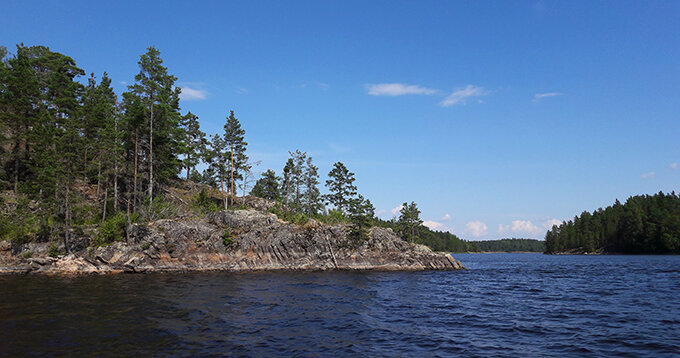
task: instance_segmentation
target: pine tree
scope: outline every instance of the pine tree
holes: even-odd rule
[[[278,200],[281,195],[279,187],[279,179],[273,170],[269,169],[263,173],[261,178],[257,180],[257,181],[250,193],[251,195],[271,200]]]
[[[329,178],[326,182],[326,186],[331,193],[326,195],[326,199],[338,209],[342,213],[346,213],[351,199],[357,195],[357,188],[353,184],[355,180],[354,174],[347,169],[344,164],[340,162],[336,162],[333,169],[328,174]]]
[[[292,190],[291,191],[291,201],[294,208],[301,211],[303,210],[302,201],[303,199],[304,173],[306,161],[306,153],[297,150],[294,152],[289,152],[292,160],[292,166],[290,170],[290,178]]]
[[[230,193],[232,200],[235,195],[235,180],[242,178],[242,171],[248,159],[245,153],[246,149],[248,143],[244,141],[245,130],[243,130],[239,121],[235,116],[233,110],[231,110],[224,128],[224,140],[229,157],[229,163]]]
[[[204,171],[204,175],[213,175],[219,177],[219,186],[223,199],[224,207],[225,211],[228,207],[227,195],[224,186],[227,175],[227,168],[228,154],[226,151],[226,144],[222,136],[215,134],[212,138],[209,148],[206,150],[205,157],[206,162],[209,163],[209,170]]]
[[[187,179],[190,179],[192,171],[194,171],[196,166],[200,162],[200,158],[206,150],[207,142],[205,137],[205,133],[200,130],[200,126],[198,121],[198,117],[190,112],[182,118],[182,124],[185,129],[184,148],[185,150],[183,163],[187,171]]]
[[[368,238],[367,229],[371,226],[373,218],[375,214],[375,210],[370,200],[366,199],[360,194],[358,196],[349,200],[347,208],[348,207],[350,222],[350,237],[357,241],[362,241]]]
[[[283,197],[283,201],[286,206],[290,205],[294,191],[295,186],[294,185],[295,166],[293,158],[289,158],[286,163],[283,169],[283,176],[281,180],[281,193]]]
[[[404,202],[400,211],[400,216],[397,223],[400,229],[401,234],[403,238],[410,242],[414,242],[417,241],[417,232],[419,228],[423,222],[419,217],[420,211],[417,207],[416,203],[412,201],[410,204]]]
[[[153,200],[155,182],[162,182],[170,178],[175,178],[181,169],[181,161],[177,158],[181,150],[180,141],[183,136],[182,129],[179,125],[180,116],[179,111],[179,96],[181,89],[175,86],[176,77],[168,74],[167,68],[162,65],[163,61],[160,57],[160,52],[153,47],[149,47],[146,53],[141,56],[139,62],[140,71],[135,77],[136,83],[128,88],[139,97],[145,108],[145,117],[149,120],[145,123],[148,131],[148,148],[147,152],[148,170],[148,196],[151,204]]]
[[[319,168],[313,165],[311,157],[307,157],[303,173],[302,181],[304,188],[304,212],[309,216],[317,214],[322,205],[320,192],[318,188],[319,180],[318,169]]]

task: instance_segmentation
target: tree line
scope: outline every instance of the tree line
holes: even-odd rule
[[[581,215],[552,228],[545,236],[545,253],[576,252],[601,252],[643,254],[657,254],[680,253],[680,197],[674,192],[667,194],[660,192],[654,195],[644,195],[629,197],[623,205],[617,199],[613,205],[604,209],[600,208],[591,213],[584,211]]]

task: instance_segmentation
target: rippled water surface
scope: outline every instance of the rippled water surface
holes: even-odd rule
[[[68,278],[28,276],[0,277],[0,356],[273,356],[473,356],[671,356],[680,354],[680,256],[548,256],[536,254],[454,254],[470,270],[455,272],[383,272],[150,274]]]

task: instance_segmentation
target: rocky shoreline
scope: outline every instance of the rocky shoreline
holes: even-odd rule
[[[389,229],[373,227],[369,232],[367,240],[356,242],[347,236],[347,229],[341,225],[324,225],[312,220],[303,226],[292,224],[279,220],[276,215],[255,210],[237,210],[213,213],[199,219],[160,220],[144,225],[133,225],[128,228],[129,239],[101,247],[91,247],[89,237],[75,238],[69,255],[51,257],[49,243],[30,243],[18,245],[5,241],[0,241],[0,274],[99,274],[151,272],[224,271],[256,271],[283,270],[296,271],[345,270],[457,270],[465,268],[449,254],[433,252],[425,246],[406,242]]]

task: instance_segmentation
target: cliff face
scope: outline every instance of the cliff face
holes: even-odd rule
[[[131,227],[129,241],[118,242],[106,247],[88,247],[88,238],[81,238],[72,245],[75,249],[70,255],[53,258],[48,255],[49,243],[32,243],[14,247],[7,242],[0,242],[0,273],[102,273],[168,271],[191,271],[310,270],[452,270],[463,269],[462,265],[448,254],[436,253],[422,245],[408,243],[393,233],[391,229],[371,228],[368,241],[357,243],[348,238],[344,227],[323,225],[313,222],[300,226],[280,221],[275,215],[254,210],[220,211],[199,220],[160,220],[147,225],[138,225]]]

